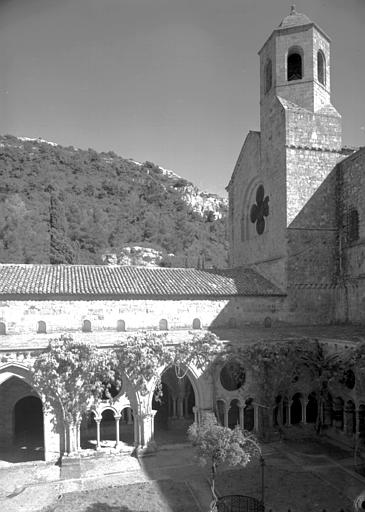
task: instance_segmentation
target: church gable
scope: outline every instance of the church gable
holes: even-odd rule
[[[261,164],[261,139],[260,132],[250,131],[245,140],[229,184],[227,188],[229,196],[229,221],[230,265],[234,267],[240,265],[249,263],[248,259],[242,261],[242,244],[254,236],[255,230],[254,223],[250,221],[250,209],[255,201],[256,188],[261,184],[260,178]]]

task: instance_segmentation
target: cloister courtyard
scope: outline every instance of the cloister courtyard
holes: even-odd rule
[[[154,455],[138,459],[127,454],[108,454],[103,449],[97,457],[82,457],[81,462],[81,472],[79,477],[59,480],[60,467],[41,461],[15,464],[2,461],[0,467],[0,508],[8,512],[19,511],[65,512],[71,510],[75,512],[176,512],[207,511],[211,498],[209,483],[209,468],[201,466],[196,462],[194,448],[188,443],[162,446]],[[353,454],[350,450],[333,445],[324,437],[309,439],[301,427],[292,427],[287,439],[262,445],[265,462],[264,473],[264,498],[266,511],[279,512],[322,512],[324,508],[328,512],[353,511],[352,502],[365,489],[365,479],[361,474],[361,461],[357,459],[355,467]],[[254,461],[245,468],[233,468],[226,465],[218,472],[217,487],[219,495],[240,494],[261,498],[262,488],[262,475],[259,461]]]

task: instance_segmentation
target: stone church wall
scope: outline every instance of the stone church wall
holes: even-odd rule
[[[336,247],[337,236],[335,191],[336,187],[336,175],[333,171],[322,184],[293,221],[288,228],[288,302],[289,316],[288,320],[301,323],[329,323],[334,320],[335,302],[335,290],[337,270]]]
[[[341,162],[337,167],[337,185],[338,195],[337,199],[339,212],[339,237],[341,244],[340,258],[341,262],[341,276],[343,284],[340,290],[341,296],[337,310],[337,317],[344,321],[356,323],[365,321],[365,203],[364,199],[365,191],[365,149],[364,147]],[[358,217],[358,224],[357,235],[354,240],[351,234],[350,215],[353,210],[357,211]]]
[[[302,148],[287,148],[287,189],[288,203],[287,208],[288,214],[287,221],[289,226],[298,214],[300,215],[302,209],[311,198],[323,181],[335,166],[340,156],[337,152],[322,151]]]
[[[117,331],[118,320],[124,320],[126,330],[148,329],[158,330],[162,319],[167,320],[167,330],[184,329],[193,329],[193,320],[199,318],[202,328],[224,326],[242,325],[250,323],[262,323],[267,315],[275,319],[282,319],[282,297],[235,297],[226,299],[186,300],[53,300],[48,301],[44,300],[4,301],[0,303],[0,321],[5,323],[7,335],[28,333],[33,335],[37,333],[38,322],[43,321],[46,325],[46,334],[65,332],[81,331],[84,319],[91,321],[91,331]]]

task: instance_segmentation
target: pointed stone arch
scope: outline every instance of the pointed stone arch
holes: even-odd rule
[[[182,368],[185,381],[187,380],[191,387],[194,400],[194,406],[189,400],[189,396],[173,396],[173,392],[165,399],[169,400],[173,397],[176,401],[175,404],[166,402],[164,405],[167,411],[170,411],[172,418],[174,415],[174,411],[176,411],[176,416],[183,420],[187,411],[190,415],[189,422],[198,421],[199,411],[203,402],[203,391],[200,384],[199,379],[201,375],[197,369],[190,367]],[[141,444],[144,446],[155,442],[154,434],[155,418],[157,411],[154,407],[154,395],[158,379],[155,379],[150,382],[148,395],[142,400],[143,404],[138,414],[138,419],[139,423]],[[164,384],[164,379],[163,377],[166,372],[175,372],[174,365],[169,365],[160,369],[159,376]],[[166,386],[171,388],[171,383],[165,382]],[[184,431],[186,433],[186,427]]]
[[[40,400],[43,414],[43,436],[44,459],[47,461],[58,459],[65,449],[65,433],[63,420],[59,410],[52,409],[49,407],[45,407],[46,397],[38,390],[33,387],[32,376],[30,369],[25,364],[13,362],[9,362],[0,366],[0,395],[4,393],[3,397],[0,396],[0,400],[5,404],[5,409],[9,411],[9,415],[3,415],[1,419],[3,423],[0,429],[3,435],[2,444],[6,443],[10,447],[16,440],[15,432],[16,420],[16,414],[19,418],[26,413],[29,404],[29,400],[23,401],[18,407],[18,412],[16,412],[15,407],[21,400],[32,397]],[[7,387],[11,388],[13,393],[8,392]]]

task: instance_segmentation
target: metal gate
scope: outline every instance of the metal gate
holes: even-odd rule
[[[265,508],[262,502],[255,498],[247,496],[241,495],[227,495],[229,496],[224,496],[218,499],[217,504],[217,508],[218,512],[264,512]]]

